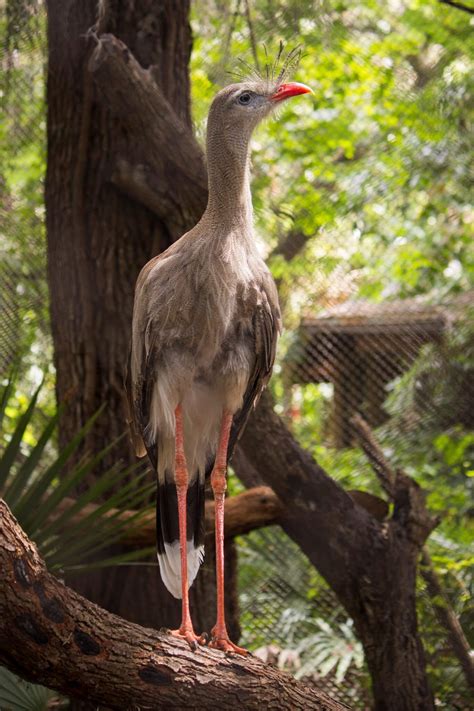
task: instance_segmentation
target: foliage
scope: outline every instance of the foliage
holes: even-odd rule
[[[328,290],[332,284],[332,298],[341,299],[349,292],[374,299],[436,292],[436,298],[468,287],[473,274],[470,193],[472,134],[472,35],[466,15],[436,3],[403,2],[387,5],[367,1],[355,7],[334,1],[321,4],[311,2],[292,4],[254,2],[253,33],[258,39],[258,56],[261,67],[266,60],[261,41],[270,41],[269,54],[276,52],[274,37],[303,44],[304,54],[297,77],[314,87],[315,101],[294,102],[285,107],[279,121],[268,123],[256,139],[254,155],[254,191],[259,232],[273,248],[289,228],[310,236],[305,251],[290,263],[276,259],[273,265],[294,310],[320,308],[329,297]],[[202,12],[196,14],[197,41],[193,67],[195,117],[201,122],[215,82],[230,80],[226,70],[236,71],[235,57],[246,57],[250,62],[250,29],[244,12],[236,18],[229,7],[225,23],[221,3],[215,3],[215,14],[209,13],[210,2],[202,2]]]
[[[317,618],[310,621],[315,631],[306,637],[296,646],[296,650],[305,661],[296,674],[297,678],[317,674],[323,676],[334,673],[336,683],[341,684],[352,664],[358,669],[362,667],[364,659],[363,649],[361,644],[354,635],[352,619],[332,627],[327,621]]]
[[[54,692],[44,687],[30,683],[20,678],[5,668],[0,667],[0,708],[4,711],[46,711],[51,708],[50,703],[55,701],[55,708],[59,708],[58,703],[58,695]]]
[[[22,372],[33,364],[39,364],[44,372],[53,352],[49,342],[49,311],[46,278],[46,264],[43,183],[46,167],[46,120],[44,86],[44,67],[46,52],[45,14],[43,4],[36,0],[20,0],[16,2],[8,2],[0,20],[2,75],[1,91],[5,110],[0,121],[0,182],[2,194],[2,206],[0,210],[0,277],[2,284],[0,295],[0,310],[3,326],[0,336],[0,375],[4,374],[13,363],[21,363]]]
[[[8,422],[11,401],[15,394],[15,379],[5,381],[0,393],[0,495],[6,502],[24,530],[37,545],[40,553],[51,571],[57,573],[129,563],[150,553],[150,548],[106,557],[103,551],[119,540],[125,529],[138,525],[147,509],[147,503],[152,485],[146,482],[147,471],[138,471],[137,466],[124,469],[118,465],[93,482],[86,491],[77,492],[93,469],[113,447],[115,443],[93,457],[86,457],[68,471],[68,460],[84,441],[100,412],[88,422],[62,451],[56,453],[52,443],[59,413],[48,419],[36,440],[32,423],[41,385],[36,390],[26,408]],[[57,695],[43,687],[26,682],[0,666],[0,703],[2,709],[16,711],[41,711],[48,708],[51,700],[57,701]],[[126,518],[120,516],[125,507],[130,508],[137,507],[137,512]],[[102,498],[105,502],[91,507],[91,503]]]
[[[326,584],[309,563],[296,544],[275,527],[253,532],[239,540],[239,579],[241,620],[244,644],[261,656],[265,648],[276,654],[279,667],[295,673],[298,678],[311,677],[330,682],[334,680],[338,687],[346,677],[350,678],[351,693],[345,689],[340,692],[346,702],[357,705],[365,695],[365,690],[368,685],[368,676],[363,664],[362,646],[355,637],[351,622]]]
[[[100,554],[120,538],[125,529],[139,524],[147,508],[148,498],[153,485],[147,482],[147,471],[138,471],[137,465],[124,470],[119,464],[91,483],[86,491],[78,492],[93,470],[105,455],[114,448],[114,443],[94,456],[83,458],[79,463],[68,470],[68,460],[85,440],[99,413],[88,422],[65,448],[56,454],[50,453],[43,467],[43,458],[51,441],[58,419],[58,414],[48,420],[37,440],[28,442],[27,432],[32,419],[40,389],[38,388],[10,434],[2,434],[0,442],[0,493],[27,534],[37,545],[50,570],[57,571],[124,563],[149,552],[145,550],[104,559]],[[15,384],[11,379],[4,386],[0,394],[0,427],[7,410],[10,396]],[[137,512],[126,518],[120,515],[125,505],[129,510],[136,506]],[[91,507],[90,503],[101,500],[101,504]],[[89,562],[94,554],[95,563]]]

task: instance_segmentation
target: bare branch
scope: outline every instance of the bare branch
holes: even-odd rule
[[[461,3],[454,0],[439,0],[440,3],[443,4],[447,5],[470,14],[474,14],[474,8]]]
[[[380,446],[377,442],[367,422],[357,413],[350,419],[358,437],[360,444],[381,484],[382,487],[391,499],[393,499],[396,479],[396,473],[391,467]]]

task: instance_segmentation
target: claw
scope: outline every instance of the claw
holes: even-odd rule
[[[192,629],[186,629],[180,628],[176,630],[167,630],[168,634],[171,634],[171,636],[187,641],[192,651],[196,651],[199,645],[203,646],[206,642],[205,635],[196,635]]]
[[[213,649],[217,649],[222,651],[227,654],[238,654],[242,656],[246,656],[250,654],[249,651],[236,645],[227,637],[213,637],[209,643],[209,647]]]

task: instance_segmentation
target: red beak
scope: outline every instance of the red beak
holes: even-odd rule
[[[271,101],[278,102],[300,94],[313,93],[312,89],[304,84],[295,82],[290,83],[284,83],[279,86],[277,90],[273,95],[269,97]]]

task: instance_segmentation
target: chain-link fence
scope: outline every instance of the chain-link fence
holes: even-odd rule
[[[44,4],[35,0],[24,0],[20,2],[7,2],[4,7],[3,28],[1,40],[2,94],[3,103],[0,182],[1,197],[0,216],[1,241],[0,246],[0,372],[3,376],[23,357],[32,365],[36,359],[30,357],[31,350],[41,352],[48,340],[48,293],[46,277],[46,261],[43,186],[45,170],[46,137],[45,86],[46,39],[45,25],[46,17]]]
[[[379,289],[375,299],[366,263],[355,267],[347,256],[349,248],[332,233],[321,247],[318,238],[295,234],[290,247],[281,243],[270,257],[277,273],[283,306],[289,317],[272,385],[278,409],[301,444],[311,449],[330,473],[348,488],[358,488],[380,496],[378,483],[358,445],[351,418],[359,413],[374,430],[392,465],[432,485],[431,492],[436,499],[436,476],[452,475],[453,487],[461,488],[465,467],[454,450],[465,445],[465,464],[470,454],[462,437],[472,437],[473,422],[474,366],[472,328],[472,293],[444,294],[430,288],[416,298],[395,298]],[[0,228],[0,375],[5,375],[21,355],[30,367],[47,367],[51,351],[48,320],[43,189],[46,143],[44,87],[46,54],[45,7],[39,0],[7,2],[1,53],[4,101]],[[350,706],[364,708],[370,705],[369,682],[360,645],[336,597],[298,549],[276,526],[239,538],[239,586],[243,642],[260,655],[314,682]],[[445,708],[466,703],[461,672],[443,631],[434,617],[429,595],[420,581],[419,597],[422,632],[433,682]],[[446,564],[450,555],[468,556],[466,550],[445,533],[433,535],[433,550],[446,577],[448,599],[459,616],[468,621],[467,601],[470,576]],[[382,263],[386,244],[381,241],[371,258]],[[280,264],[291,265],[289,278],[279,271]]]

